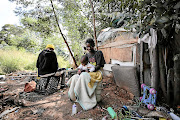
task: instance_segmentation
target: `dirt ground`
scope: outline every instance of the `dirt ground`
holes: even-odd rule
[[[19,80],[13,80],[7,79],[4,81],[0,81],[0,82],[4,82],[6,83],[1,83],[0,86],[2,88],[6,86],[8,89],[7,91],[1,92],[0,101],[1,106],[0,110],[1,112],[0,119],[7,120],[101,120],[106,117],[106,120],[111,120],[110,116],[107,110],[105,110],[109,107],[112,107],[115,112],[117,112],[121,109],[123,105],[129,106],[134,104],[133,98],[132,94],[130,94],[126,91],[117,87],[112,77],[104,77],[103,80],[103,90],[101,94],[102,99],[93,109],[86,111],[85,112],[77,102],[76,104],[78,113],[72,116],[71,114],[72,112],[72,108],[73,102],[69,100],[67,93],[68,91],[68,87],[59,90],[53,94],[49,95],[41,95],[37,93],[33,92],[28,93],[24,92],[23,93],[25,83],[29,82],[29,78],[27,78]],[[12,110],[12,111],[2,116],[3,111],[7,111],[8,110]],[[141,111],[148,113],[150,113],[149,112],[146,107]],[[13,110],[11,109],[18,107],[17,109]],[[4,96],[1,95],[3,94]],[[24,103],[23,105],[21,104]]]
[[[71,116],[73,102],[71,102],[68,98],[67,91],[68,93],[68,88],[60,89],[55,93],[50,95],[41,95],[34,92],[27,93],[23,92],[25,83],[27,83],[29,79],[14,80],[10,80],[10,79],[3,82],[7,82],[4,84],[0,84],[2,88],[3,87],[7,86],[9,88],[7,91],[3,92],[3,94],[14,93],[19,94],[19,98],[23,98],[23,103],[26,105],[22,106],[17,103],[17,101],[15,95],[8,95],[3,97],[3,100],[1,97],[1,102],[2,106],[1,109],[1,113],[6,110],[10,110],[16,107],[20,107],[20,108],[7,114],[3,116],[2,115],[2,119],[15,120],[37,120],[35,119],[42,120],[69,120],[88,119],[99,120],[108,115],[108,113],[105,109],[108,107],[111,107],[116,111],[124,105],[127,105],[132,103],[132,102],[128,93],[124,90],[120,90],[115,84],[112,78],[105,77],[103,80],[103,84],[102,99],[93,109],[86,111],[84,111],[78,103],[76,103],[78,112],[76,115]]]

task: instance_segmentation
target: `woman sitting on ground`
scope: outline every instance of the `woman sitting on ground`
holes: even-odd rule
[[[93,108],[97,103],[96,97],[95,90],[99,82],[101,82],[102,78],[102,73],[101,71],[104,66],[105,62],[104,57],[102,51],[95,51],[94,46],[95,48],[95,44],[93,39],[89,38],[90,39],[87,39],[85,43],[86,45],[86,49],[88,52],[86,55],[88,58],[89,63],[95,66],[95,68],[94,72],[82,72],[80,75],[78,74],[75,75],[70,78],[67,84],[69,87],[68,95],[71,100],[79,103],[84,110],[87,110]]]

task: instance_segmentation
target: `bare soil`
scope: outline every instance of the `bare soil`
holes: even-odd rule
[[[77,102],[76,104],[78,109],[78,113],[72,116],[71,115],[73,102],[70,101],[67,94],[68,90],[68,88],[60,89],[55,93],[50,95],[41,95],[34,92],[27,93],[23,92],[25,83],[29,82],[28,81],[27,79],[15,80],[13,80],[7,79],[5,84],[0,84],[2,88],[6,86],[9,88],[7,91],[1,93],[5,94],[6,92],[7,96],[1,96],[1,113],[6,110],[11,110],[11,109],[16,107],[20,107],[20,108],[14,111],[3,116],[0,119],[9,120],[85,120],[87,119],[100,120],[104,117],[108,115],[108,113],[105,109],[108,107],[112,107],[115,111],[117,111],[124,105],[128,105],[132,104],[132,96],[122,89],[119,89],[112,78],[105,77],[103,80],[103,84],[102,99],[93,109],[86,111],[85,112]],[[15,99],[17,98],[21,98],[20,100],[24,103],[24,107],[20,102],[19,99]],[[17,95],[7,95],[10,93],[14,93]],[[19,95],[18,97],[16,96]]]

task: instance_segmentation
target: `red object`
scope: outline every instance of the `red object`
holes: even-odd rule
[[[31,82],[25,84],[24,92],[31,92],[35,90],[36,88],[36,82],[35,81],[31,81]]]

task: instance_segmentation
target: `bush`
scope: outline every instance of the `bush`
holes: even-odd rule
[[[37,54],[33,54],[25,51],[26,50],[17,50],[13,48],[15,47],[8,47],[8,49],[0,49],[0,73],[3,74],[14,72],[20,70],[26,70],[35,71],[37,70],[36,65],[37,58],[38,56]],[[59,65],[59,68],[65,68],[70,66],[69,61],[65,61],[61,56],[57,56],[58,61]]]
[[[57,56],[58,63],[58,67],[61,68],[66,68],[70,66],[70,65],[69,61],[65,61],[61,56]]]
[[[36,62],[34,62],[36,61],[32,62],[28,64],[23,68],[26,70],[31,70],[35,71],[36,69]]]
[[[9,73],[14,72],[20,69],[18,62],[20,61],[17,59],[16,59],[15,55],[12,55],[7,52],[3,52],[1,49],[0,54],[0,59],[1,63],[0,61],[0,66],[2,73]]]
[[[7,73],[16,72],[14,71],[20,70],[20,68],[18,64],[18,61],[13,59],[8,59],[10,60],[4,61],[1,63],[1,68],[3,73]]]
[[[35,70],[36,68],[35,64],[37,57],[38,56],[30,53],[28,53],[24,51],[20,51],[13,49],[14,50],[10,49],[6,49],[4,50],[0,50],[0,70],[1,72],[6,74],[7,73],[16,72],[14,71],[23,70]]]

